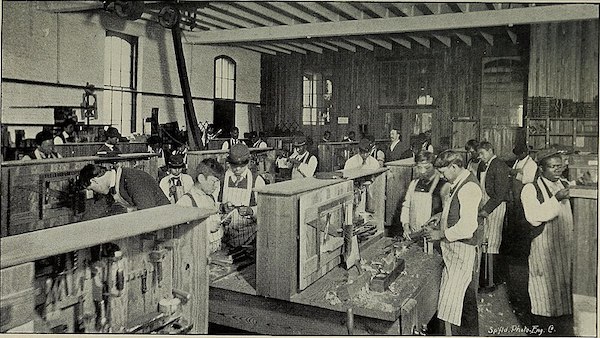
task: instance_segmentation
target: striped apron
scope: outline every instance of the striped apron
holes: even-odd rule
[[[432,195],[440,180],[440,176],[436,175],[431,184],[429,191],[422,192],[415,190],[412,195],[411,199],[410,208],[410,215],[409,213],[411,231],[416,232],[420,231],[423,225],[430,219],[432,215],[433,201]]]
[[[531,301],[532,314],[543,316],[560,316],[572,313],[571,269],[572,259],[573,237],[573,216],[570,201],[566,199],[561,201],[559,213],[557,217],[545,223],[545,227],[542,233],[532,240],[529,258],[529,274],[528,289]],[[550,183],[546,182],[548,187],[553,195],[564,187],[560,181]],[[541,191],[546,201],[550,198],[542,185]]]
[[[225,181],[223,188],[222,203],[229,202],[235,206],[250,206],[250,203],[254,178],[250,170],[247,170],[236,182],[236,177],[231,171],[227,171],[225,175]],[[224,242],[232,247],[237,247],[244,244],[248,244],[254,240],[256,233],[256,222],[250,217],[240,216],[237,209],[232,212],[230,223],[225,230]]]
[[[445,239],[440,242],[444,264],[441,282],[439,299],[438,300],[438,318],[452,324],[460,326],[462,317],[464,297],[467,289],[472,280],[475,263],[477,257],[476,252],[476,246],[470,245],[460,241],[449,242]],[[449,197],[443,199],[444,205],[441,218],[441,228],[443,232],[447,229],[447,221],[451,202],[457,191],[454,191]]]
[[[506,209],[506,202],[502,201],[484,220],[484,242],[487,242],[487,253],[494,254],[499,254],[500,245],[501,245],[503,225]],[[488,167],[485,171],[481,172],[480,186],[482,191],[482,199],[480,204],[480,208],[488,202],[490,198],[486,191],[485,184]]]

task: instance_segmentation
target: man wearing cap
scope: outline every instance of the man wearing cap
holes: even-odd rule
[[[288,159],[288,167],[292,168],[292,172],[291,176],[292,180],[307,177],[312,177],[317,169],[318,161],[316,157],[308,152],[306,142],[306,137],[302,136],[298,136],[294,138],[293,146],[295,150]]]
[[[159,186],[169,200],[171,204],[175,204],[182,196],[190,191],[194,184],[193,178],[189,175],[182,172],[185,167],[184,159],[181,154],[176,154],[171,156],[168,164],[169,174],[160,180]]]
[[[239,128],[234,126],[231,130],[230,133],[230,139],[226,140],[222,145],[222,150],[226,150],[232,148],[230,147],[235,144],[239,144],[242,142],[238,139],[239,135]]]
[[[394,128],[390,130],[390,138],[391,142],[389,147],[387,147],[385,155],[385,160],[388,162],[394,161],[402,159],[402,151],[399,144],[400,140],[400,136],[399,129]]]
[[[224,243],[233,248],[243,245],[249,245],[255,240],[256,230],[256,221],[255,217],[256,207],[256,196],[252,189],[256,187],[260,187],[265,185],[264,179],[259,175],[252,172],[248,167],[250,159],[250,152],[247,146],[243,144],[235,144],[230,148],[228,156],[226,160],[229,165],[229,167],[225,173],[218,199],[221,203],[221,210],[224,215],[225,230]]]
[[[571,314],[572,310],[571,270],[573,243],[573,216],[569,196],[569,183],[561,177],[564,165],[561,155],[554,149],[547,149],[539,152],[536,159],[538,163],[540,175],[531,183],[526,184],[521,193],[521,199],[527,221],[531,224],[530,235],[532,239],[529,257],[529,272],[528,289],[531,301],[531,311],[535,315],[552,317]]]
[[[99,204],[100,210],[87,210],[88,215],[82,217],[86,219],[101,217],[116,213],[129,212],[169,204],[169,201],[153,177],[149,174],[139,169],[119,167],[108,170],[102,166],[93,164],[88,164],[81,169],[79,175],[79,181],[82,187],[90,190],[98,194],[103,195],[108,197],[105,204]]]
[[[121,154],[122,152],[117,145],[121,136],[121,135],[117,129],[113,127],[109,127],[105,133],[106,139],[105,144],[98,149],[96,153],[100,155],[101,154]]]
[[[359,153],[351,157],[346,161],[344,166],[344,170],[353,169],[378,169],[380,166],[378,161],[374,157],[370,155],[372,148],[371,142],[367,139],[363,138],[359,143],[358,147]]]
[[[75,120],[71,119],[65,119],[61,125],[62,132],[54,138],[54,143],[55,145],[68,143],[72,143],[76,142],[75,135],[75,128],[76,124]]]
[[[37,134],[36,133],[35,142],[37,146],[35,150],[31,153],[26,155],[21,159],[25,160],[40,159],[63,158],[60,154],[55,151],[54,147],[53,136],[51,132],[47,131],[42,131]]]
[[[486,258],[486,270],[483,275],[488,277],[488,287],[495,287],[494,278],[498,276],[498,269],[496,269],[496,274],[494,274],[494,259],[499,257],[499,251],[501,243],[504,220],[506,209],[506,202],[509,198],[510,188],[510,168],[501,160],[495,155],[493,147],[489,142],[484,141],[480,143],[477,150],[480,159],[485,165],[484,170],[480,174],[480,184],[483,195],[479,212],[479,216],[485,218],[484,227],[484,243],[487,243]],[[501,267],[498,261],[495,266]]]

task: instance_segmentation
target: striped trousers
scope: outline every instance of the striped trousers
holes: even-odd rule
[[[487,249],[487,253],[494,254],[499,254],[499,251],[502,239],[502,234],[505,214],[506,212],[506,202],[502,202],[499,206],[492,211],[485,220],[484,225],[484,241],[488,242]]]

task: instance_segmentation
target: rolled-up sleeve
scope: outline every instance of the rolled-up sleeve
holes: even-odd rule
[[[447,240],[451,242],[463,239],[467,239],[472,237],[477,228],[478,224],[477,218],[478,214],[478,207],[482,197],[482,193],[480,188],[476,183],[468,182],[458,191],[458,198],[460,205],[460,209],[459,213],[460,217],[457,223],[453,226],[445,230],[445,236]]]
[[[542,223],[553,219],[557,217],[560,209],[560,203],[554,196],[548,199],[544,203],[540,203],[538,199],[536,190],[532,183],[525,185],[521,193],[521,200],[523,205],[525,216],[528,222],[534,226],[538,226]]]

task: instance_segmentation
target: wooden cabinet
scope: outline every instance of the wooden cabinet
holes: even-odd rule
[[[597,152],[598,142],[598,119],[584,118],[552,118],[547,117],[543,118],[527,118],[527,140],[529,145],[536,149],[542,149],[554,144],[572,147],[576,150],[591,152]]]
[[[197,208],[169,205],[67,225],[0,239],[0,268],[2,317],[9,314],[10,320],[2,321],[1,332],[35,319],[33,308],[34,304],[41,309],[41,317],[35,320],[40,324],[32,331],[40,333],[48,330],[66,332],[80,332],[79,326],[86,327],[87,333],[98,332],[93,319],[106,323],[106,332],[120,333],[150,333],[143,328],[135,330],[136,325],[149,324],[152,318],[168,321],[178,316],[181,327],[192,325],[191,332],[207,334],[208,314],[207,219],[213,212]],[[158,313],[160,300],[173,300],[175,295],[179,302],[167,302],[175,312],[162,315]],[[107,254],[109,247],[117,248],[123,254],[118,260]],[[92,318],[87,324],[84,318]]]

